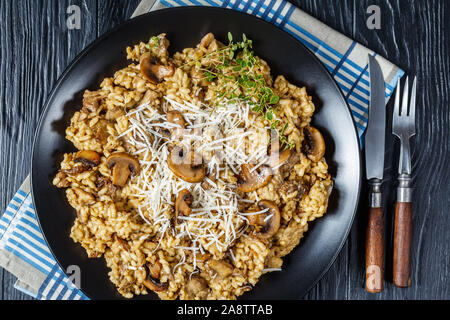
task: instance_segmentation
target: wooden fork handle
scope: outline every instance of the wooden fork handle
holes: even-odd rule
[[[412,204],[409,202],[397,202],[395,212],[394,239],[393,275],[393,281],[395,286],[400,287],[408,287],[411,283],[411,254],[412,232]]]
[[[400,287],[408,287],[411,283],[411,255],[412,233],[413,226],[412,221],[412,199],[411,176],[408,174],[402,174],[398,176],[399,184],[397,191],[397,200],[395,212],[394,233],[394,246],[393,269],[393,281],[395,286]]]
[[[381,181],[379,184],[375,185],[371,183],[370,205],[366,235],[366,257],[365,284],[366,290],[371,293],[377,293],[383,291],[384,287],[384,224],[383,211],[381,205],[381,189],[380,191]]]

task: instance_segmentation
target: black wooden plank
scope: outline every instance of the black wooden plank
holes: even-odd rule
[[[99,1],[98,6],[98,34],[99,36],[119,25],[123,22],[129,19],[137,7],[141,0],[131,0],[127,1],[117,0],[110,0],[108,1]]]
[[[1,1],[0,8],[0,18],[2,25],[0,32],[0,74],[2,86],[0,86],[0,148],[1,152],[0,157],[0,187],[2,191],[0,195],[0,208],[2,212],[29,172],[32,141],[35,129],[45,100],[57,78],[72,59],[96,37],[96,1],[66,0],[38,1],[30,0],[28,1]],[[2,276],[1,298],[6,299],[26,298],[27,297],[11,287],[16,279],[4,270]],[[66,10],[69,5],[78,5],[81,10],[81,30],[68,30],[66,24],[67,15]]]
[[[397,173],[399,143],[388,134],[385,169],[386,239],[386,289],[382,294],[373,295],[355,286],[350,286],[350,296],[354,299],[448,299],[449,295],[450,281],[448,273],[450,262],[448,248],[449,234],[444,231],[444,227],[450,223],[450,217],[445,211],[450,202],[444,194],[450,194],[450,188],[448,181],[450,173],[448,167],[449,147],[448,136],[450,128],[449,117],[449,82],[450,66],[448,57],[449,49],[450,25],[445,21],[450,9],[448,1],[410,1],[407,6],[403,0],[377,1],[356,1],[356,25],[355,39],[376,51],[401,67],[411,76],[417,75],[419,79],[417,107],[417,134],[412,143],[414,195],[413,265],[412,286],[406,289],[398,289],[392,285],[392,266],[393,216],[395,200],[395,181]],[[350,263],[358,268],[349,274],[349,282],[362,283],[364,275],[363,271],[364,243],[359,240],[364,238],[364,230],[366,211],[360,210],[357,222],[363,225],[353,229],[350,239],[352,247],[351,257],[359,257]],[[380,5],[382,20],[381,30],[367,30],[365,9],[372,4]],[[388,110],[392,112],[392,100]]]

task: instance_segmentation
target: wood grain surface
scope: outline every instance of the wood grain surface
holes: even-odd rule
[[[394,222],[394,241],[393,248],[394,252],[393,257],[393,282],[396,287],[408,287],[411,283],[411,263],[410,259],[411,255],[412,233],[412,205],[408,202],[397,202],[396,206]]]
[[[367,184],[363,186],[360,207],[349,237],[335,263],[319,283],[306,295],[306,299],[450,299],[450,233],[448,229],[450,222],[450,171],[449,167],[450,149],[450,114],[449,110],[450,76],[450,1],[444,0],[296,0],[291,2],[308,13],[394,62],[409,74],[418,76],[417,123],[416,135],[412,142],[414,200],[413,200],[412,286],[403,289],[397,288],[392,284],[393,228],[399,142],[388,134],[386,150],[384,190],[385,233],[385,290],[378,294],[369,294],[364,288],[365,229],[367,222]],[[99,36],[128,19],[140,0],[1,0],[0,5],[0,164],[0,213],[4,210],[13,195],[29,172],[32,140],[45,99],[63,70],[78,53]],[[16,278],[0,268],[0,299],[32,299],[13,288]],[[374,4],[381,8],[381,30],[369,30],[366,25],[367,7]],[[80,30],[69,30],[66,26],[68,5],[78,5],[82,12]],[[390,118],[387,124],[390,132]],[[392,102],[387,107],[392,110]]]

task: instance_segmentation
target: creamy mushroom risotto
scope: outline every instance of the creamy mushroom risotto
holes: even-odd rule
[[[264,272],[282,271],[283,257],[298,245],[311,220],[324,216],[333,184],[324,158],[325,146],[321,133],[309,124],[315,107],[306,90],[290,83],[281,75],[273,80],[266,62],[254,54],[251,40],[243,36],[239,43],[228,34],[228,44],[221,43],[209,32],[195,48],[188,48],[169,56],[169,40],[162,34],[151,37],[149,41],[127,48],[127,58],[133,61],[129,66],[116,72],[112,78],[105,78],[97,91],[85,91],[82,108],[73,115],[65,136],[79,151],[64,155],[60,168],[53,181],[54,186],[66,189],[67,198],[77,215],[70,235],[74,241],[81,244],[91,258],[104,257],[110,270],[109,277],[123,296],[128,298],[153,291],[162,299],[233,299],[254,287]]]

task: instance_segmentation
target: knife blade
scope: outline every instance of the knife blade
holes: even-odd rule
[[[366,291],[373,293],[377,293],[382,291],[384,287],[384,223],[383,212],[381,202],[382,196],[381,189],[384,167],[385,141],[386,117],[384,78],[380,67],[377,61],[373,56],[369,55],[370,89],[370,96],[369,117],[368,126],[365,138],[365,145],[366,173],[369,184],[369,199],[370,205],[366,237]]]
[[[370,97],[369,118],[365,141],[366,155],[370,155],[366,159],[366,171],[367,179],[377,179],[382,180],[383,177],[384,165],[386,121],[385,92],[384,79],[380,66],[377,61],[373,56],[369,56],[370,84]]]

